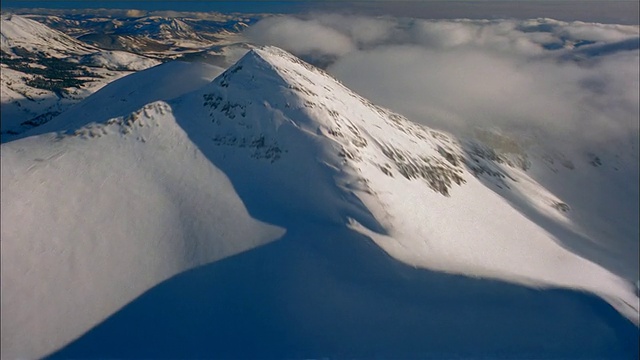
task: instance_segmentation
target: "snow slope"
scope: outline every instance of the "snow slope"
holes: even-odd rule
[[[352,234],[343,243],[368,237],[391,256],[414,267],[503,280],[540,288],[563,287],[594,293],[607,301],[632,322],[638,325],[638,298],[632,285],[605,268],[567,250],[542,224],[512,205],[507,194],[516,193],[549,221],[559,224],[571,224],[561,200],[527,174],[477,147],[461,142],[444,133],[421,127],[358,96],[322,71],[275,47],[254,49],[209,84],[176,98],[149,95],[149,89],[122,97],[135,107],[148,95],[154,101],[124,116],[112,102],[113,110],[90,112],[123,90],[118,81],[83,102],[73,117],[70,112],[33,131],[58,131],[2,144],[2,357],[41,356],[58,349],[155,284],[176,273],[262,244],[301,224],[312,223]],[[130,76],[150,79],[159,67]],[[342,251],[336,238],[332,257]],[[46,301],[35,295],[46,294]]]
[[[179,275],[153,288],[77,340],[46,359],[126,358],[183,359],[221,358],[230,359],[572,359],[617,359],[638,358],[638,328],[603,301],[589,294],[559,289],[541,291],[504,282],[453,275],[411,267],[391,258],[367,238],[343,226],[303,221],[288,222],[286,235],[275,242]]]
[[[80,59],[80,63],[93,67],[102,67],[110,70],[131,71],[140,71],[160,64],[160,61],[123,51],[101,51],[85,56]]]
[[[254,226],[247,215],[242,213],[241,201],[228,194],[235,194],[225,177],[199,156],[197,148],[189,145],[174,122],[172,127],[159,127],[152,135],[159,142],[155,148],[134,139],[113,135],[98,144],[94,141],[79,141],[80,137],[71,137],[67,140],[51,139],[47,135],[10,142],[2,146],[2,207],[3,335],[3,358],[18,355],[38,357],[68,342],[156,283],[199,263],[195,261],[172,260],[165,252],[169,246],[184,247],[192,246],[178,244],[180,237],[196,243],[217,234],[226,234],[216,248],[210,251],[205,263],[234,253],[244,248],[243,242],[233,242],[238,238],[245,238],[252,243],[260,243],[248,233]],[[207,64],[172,62],[128,76],[110,84],[52,121],[53,125],[74,126],[72,119],[87,122],[88,118],[102,122],[120,115],[126,115],[154,101],[178,96],[206,84],[222,71],[218,68]],[[64,313],[86,308],[65,331],[58,331],[55,337],[37,336],[40,341],[27,347],[20,342],[31,342],[25,333],[41,334],[32,328],[22,328],[15,324],[29,324],[47,333],[64,321]],[[51,260],[30,271],[31,262],[16,264],[10,259],[21,259],[35,247],[43,250],[33,260],[43,255]],[[169,214],[184,216],[189,211],[195,211],[209,217],[214,223],[207,225],[198,224],[199,219],[168,219]],[[79,261],[86,265],[101,264],[93,270],[85,269],[83,273],[72,274],[80,265],[73,260],[84,249],[95,255]],[[39,294],[68,287],[80,303],[66,301],[63,294],[57,299]],[[36,321],[25,320],[41,300],[51,305],[51,313],[38,312]],[[42,241],[31,244],[28,249],[15,247],[21,243],[11,241],[28,235]],[[83,229],[77,224],[55,228],[60,219],[80,218],[86,225]],[[126,255],[118,266],[121,273],[107,276],[112,260],[121,258],[119,251]],[[75,206],[48,213],[65,201],[74,197],[78,202]],[[22,311],[10,307],[15,318],[5,314],[6,305],[21,302]],[[232,216],[214,221],[217,212],[226,207]],[[223,229],[230,220],[245,224],[242,229]],[[91,248],[109,245],[104,253],[96,253],[76,244],[83,244]],[[145,201],[138,205],[130,202],[153,197],[152,192],[158,192],[158,199]],[[226,204],[201,211],[197,207],[217,203]],[[159,256],[150,255],[147,263],[139,259],[155,252],[156,245]],[[101,131],[89,130],[87,137],[102,135]],[[96,297],[79,296],[83,291],[91,291]],[[141,274],[137,281],[127,274],[137,273],[140,268]],[[33,304],[19,300],[27,293]],[[71,268],[54,269],[61,264],[73,264]],[[29,349],[30,353],[18,353],[11,349]],[[93,285],[83,283],[82,277],[90,278]],[[167,202],[176,202],[175,209],[167,207]],[[133,281],[120,292],[123,282]],[[115,217],[109,215],[113,210],[122,214]],[[51,233],[57,240],[48,244]],[[46,286],[36,283],[46,278]],[[160,172],[148,173],[156,166]],[[86,217],[90,213],[103,219]],[[206,184],[221,184],[208,189]],[[42,189],[32,194],[27,189]],[[63,180],[72,173],[73,180]],[[12,279],[19,279],[19,285],[12,283]],[[60,192],[60,188],[68,189],[68,193]],[[105,277],[101,282],[93,276]],[[30,275],[15,275],[24,271]],[[132,236],[138,241],[130,244]],[[84,197],[94,198],[85,202]],[[31,180],[21,181],[25,176]],[[95,168],[96,163],[104,164]]]
[[[73,55],[86,54],[97,51],[97,48],[76,40],[59,31],[50,28],[45,25],[33,20],[18,15],[6,14],[2,14],[2,28],[0,36],[0,43],[4,52],[15,54],[17,48],[33,53],[39,53],[49,57],[61,58]]]
[[[626,137],[622,136],[614,141],[604,139],[599,143],[595,142],[584,148],[574,151],[555,152],[551,151],[539,152],[545,155],[534,158],[528,173],[547,189],[563,199],[571,207],[567,214],[571,220],[570,225],[579,239],[568,234],[562,238],[563,246],[604,266],[615,273],[640,286],[639,277],[640,229],[638,224],[640,201],[640,188],[638,133],[630,132]]]
[[[188,139],[183,130],[170,120],[171,108],[162,102],[155,102],[141,110],[139,120],[86,128],[77,136],[57,137],[50,134],[2,144],[2,249],[2,358],[32,358],[41,357],[69,342],[157,283],[190,268],[211,262],[257,246],[280,237],[284,230],[257,221],[249,215],[226,176],[212,165]]]

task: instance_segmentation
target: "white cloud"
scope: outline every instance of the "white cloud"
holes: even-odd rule
[[[271,17],[263,20],[248,29],[244,34],[257,43],[274,45],[288,50],[300,56],[319,54],[331,56],[339,56],[347,53],[354,49],[354,45],[351,39],[338,31],[326,26],[321,25],[315,21],[305,21],[290,17]]]
[[[130,9],[125,11],[125,16],[128,17],[142,17],[147,15],[147,11],[142,10]]]
[[[250,38],[261,43],[276,45],[303,57],[314,50],[335,59],[327,70],[351,88],[375,102],[399,112],[417,122],[454,132],[466,131],[478,127],[498,127],[508,131],[529,131],[566,143],[603,142],[622,137],[637,137],[639,102],[639,52],[632,42],[639,37],[639,26],[609,25],[579,22],[567,23],[550,19],[526,20],[444,20],[434,21],[414,19],[371,18],[361,16],[329,15],[324,14],[304,19],[274,18],[261,21],[248,32]],[[583,50],[605,46],[607,50],[595,58]]]
[[[605,24],[598,24],[578,22],[574,22],[563,26],[558,29],[558,35],[578,40],[594,41],[599,42],[612,42],[624,40],[634,36],[637,37],[637,27],[625,26]]]
[[[313,18],[320,24],[326,27],[337,30],[352,39],[354,43],[361,47],[365,47],[374,45],[378,45],[390,40],[398,31],[396,28],[397,24],[393,19],[387,18],[373,18],[354,15],[350,16],[335,14],[326,14]]]
[[[414,39],[417,44],[421,44],[427,47],[444,48],[448,48],[455,47],[471,43],[477,37],[479,28],[473,24],[468,22],[440,21],[434,21],[418,20],[411,28]]]

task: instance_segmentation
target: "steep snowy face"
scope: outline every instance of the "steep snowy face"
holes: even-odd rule
[[[500,154],[491,148],[475,142],[460,142],[447,134],[417,125],[398,115],[374,105],[351,91],[322,71],[277,48],[255,48],[200,93],[180,100],[185,118],[207,119],[192,137],[196,142],[217,146],[208,156],[233,179],[240,180],[239,193],[290,210],[291,215],[305,213],[351,226],[368,235],[389,254],[412,265],[450,272],[498,278],[536,286],[559,286],[583,289],[601,295],[632,320],[638,322],[638,299],[632,285],[604,268],[565,249],[561,235],[587,247],[587,241],[572,223],[569,213],[570,206],[527,174],[527,157],[514,154]],[[198,116],[191,109],[203,106]],[[261,179],[254,183],[245,179]],[[194,126],[185,120],[185,127]],[[563,231],[549,232],[558,227]]]
[[[460,154],[456,154],[456,145],[453,139],[443,133],[416,125],[402,116],[377,106],[343,86],[339,82],[320,70],[277,48],[263,48],[250,54],[246,62],[255,62],[254,68],[269,67],[286,83],[286,90],[279,92],[282,97],[271,100],[273,107],[293,108],[293,121],[308,131],[314,131],[331,141],[332,148],[341,159],[343,165],[347,164],[354,170],[366,165],[377,167],[379,174],[391,177],[397,175],[409,180],[414,179],[420,180],[433,191],[449,197],[450,187],[464,183],[462,161]],[[240,63],[230,70],[227,76],[220,79],[220,86],[224,87],[234,81],[233,76],[244,65]],[[366,179],[360,178],[364,190],[371,191]]]
[[[453,140],[443,133],[423,128],[398,115],[376,106],[348,89],[324,72],[277,48],[266,47],[253,50],[203,90],[201,100],[207,113],[205,117],[209,119],[207,135],[212,143],[222,148],[238,148],[248,153],[249,157],[273,164],[276,168],[302,164],[334,173],[331,177],[347,193],[358,191],[373,193],[369,178],[364,176],[361,168],[371,166],[375,168],[378,176],[399,177],[418,180],[435,193],[448,197],[451,188],[464,183],[462,162],[455,152]],[[303,162],[300,157],[311,150],[311,154]],[[311,189],[303,198],[315,197]],[[300,187],[292,184],[292,190]]]

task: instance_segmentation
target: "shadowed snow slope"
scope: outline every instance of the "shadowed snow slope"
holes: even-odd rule
[[[143,111],[167,115],[157,121],[146,119],[130,126],[146,128],[130,133],[127,124],[115,123],[86,130],[82,135],[57,138],[49,135],[24,139],[2,145],[2,286],[2,358],[33,358],[40,357],[66,344],[157,283],[189,268],[217,260],[275,239],[282,235],[283,230],[258,222],[250,217],[226,176],[213,166],[170,119],[170,108],[164,103],[153,103]]]
[[[87,116],[50,123],[49,131],[67,132],[31,137],[2,145],[2,355],[40,356],[64,345],[153,285],[178,272],[249,249],[288,232],[282,241],[177,277],[149,292],[57,355],[67,357],[205,357],[267,354],[277,357],[471,355],[476,351],[490,356],[505,355],[600,356],[633,354],[638,335],[637,328],[593,296],[560,290],[534,291],[502,283],[431,272],[420,268],[509,281],[537,287],[564,287],[591,292],[605,299],[633,323],[638,324],[638,299],[631,284],[604,268],[564,249],[550,232],[520,211],[502,191],[510,191],[539,211],[546,221],[570,225],[563,202],[525,173],[507,169],[490,154],[443,133],[419,126],[358,96],[325,73],[274,47],[254,49],[208,85],[172,100],[152,102],[127,115],[111,119]],[[230,340],[247,331],[250,347]],[[132,328],[149,334],[150,341],[131,335]],[[358,325],[370,318],[387,328]],[[370,239],[392,257],[411,266],[402,265],[380,252]],[[171,314],[152,320],[157,311]],[[502,337],[522,330],[522,336]]]
[[[479,359],[578,359],[637,359],[638,329],[606,303],[588,294],[558,289],[541,291],[486,279],[476,279],[413,268],[392,259],[365,237],[342,227],[326,224],[301,223],[289,227],[284,238],[265,246],[177,276],[151,290],[76,341],[55,354],[50,358],[143,358],[168,359],[185,358],[300,359],[308,358],[351,359]]]

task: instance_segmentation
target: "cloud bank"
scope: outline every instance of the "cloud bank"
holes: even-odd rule
[[[377,103],[392,109],[419,123],[453,132],[468,132],[487,127],[518,133],[536,134],[540,138],[555,138],[557,143],[606,142],[623,138],[638,143],[640,37],[638,26],[616,25],[579,22],[563,22],[550,19],[520,20],[430,20],[324,14],[317,14],[299,18],[288,16],[266,18],[248,29],[245,34],[252,42],[279,46],[317,65],[323,66],[346,85]]]

